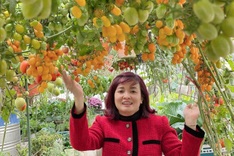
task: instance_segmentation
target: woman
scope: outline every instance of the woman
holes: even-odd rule
[[[98,149],[102,148],[102,156],[123,156],[127,155],[140,156],[160,156],[163,154],[166,156],[198,156],[200,151],[200,146],[204,137],[204,132],[197,124],[197,120],[199,116],[199,110],[196,104],[192,105],[187,105],[184,110],[185,124],[183,132],[183,141],[180,141],[177,136],[176,131],[170,127],[168,119],[164,116],[156,115],[154,110],[150,108],[149,101],[149,95],[145,84],[141,77],[131,72],[124,72],[115,77],[109,88],[108,93],[105,100],[106,108],[104,116],[97,116],[91,127],[88,126],[86,107],[84,103],[84,94],[81,86],[73,80],[64,71],[63,75],[63,79],[66,86],[74,95],[75,103],[71,111],[70,124],[70,139],[72,147],[81,151]]]

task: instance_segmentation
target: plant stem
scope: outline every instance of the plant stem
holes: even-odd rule
[[[184,67],[191,77],[193,81],[193,82],[197,88],[199,92],[199,94],[198,94],[200,98],[198,98],[198,101],[201,101],[201,102],[198,102],[199,109],[202,110],[203,110],[202,105],[202,101],[203,101],[205,103],[206,109],[205,111],[202,111],[201,115],[204,122],[203,125],[208,136],[208,139],[213,150],[214,149],[219,148],[219,149],[213,151],[218,153],[221,155],[221,153],[219,153],[221,151],[219,146],[217,147],[215,146],[216,142],[218,142],[217,132],[216,131],[213,124],[212,125],[212,121],[208,113],[209,111],[208,102],[206,100],[205,95],[204,97],[202,90],[201,92],[200,86],[192,72],[189,70],[188,65],[186,65],[183,61],[182,63]],[[199,99],[201,98],[204,100],[201,100]]]
[[[29,118],[30,120],[29,111],[29,101],[28,97],[26,97],[26,101],[27,105],[26,109],[27,117],[27,127],[28,141],[28,156],[31,156],[31,138],[30,127],[30,123]],[[28,82],[26,77],[25,79],[25,88],[27,92],[28,90]]]
[[[234,118],[233,111],[232,109],[231,111],[231,107],[227,104],[231,101],[227,99],[229,98],[227,94],[227,93],[221,90],[222,92],[221,93],[223,97],[226,104],[226,106],[228,109],[231,115],[233,121]],[[219,80],[219,84],[221,84],[222,81],[223,83],[222,79],[218,73],[217,69],[214,64],[212,64],[217,76],[218,80]],[[227,88],[225,86],[222,88]]]
[[[72,26],[69,26],[69,27],[60,32],[57,32],[59,33],[46,37],[49,39],[57,36],[63,33],[72,28]]]
[[[213,67],[216,73],[217,77],[216,77],[212,71],[210,66],[203,53],[200,47],[199,47],[201,55],[202,55],[204,61],[208,68],[211,73],[213,80],[214,78],[215,83],[219,90],[219,91],[224,99],[227,108],[230,113],[232,120],[234,120],[234,116],[230,107],[228,104],[227,96],[224,91],[223,89],[225,88],[220,85],[222,84],[218,73],[217,69],[213,64]],[[217,78],[218,76],[218,80]]]

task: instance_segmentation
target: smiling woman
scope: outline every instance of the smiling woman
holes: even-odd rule
[[[199,107],[192,107],[191,104],[185,107],[184,112],[185,123],[183,133],[183,141],[179,140],[175,130],[169,125],[169,121],[166,117],[155,114],[155,110],[150,108],[149,99],[149,95],[145,84],[142,78],[138,75],[132,72],[124,72],[116,76],[113,80],[110,86],[105,99],[105,110],[104,115],[100,115],[96,116],[95,120],[91,126],[88,125],[87,114],[87,109],[84,103],[84,94],[81,85],[77,83],[69,76],[64,71],[62,75],[66,86],[74,95],[75,103],[71,111],[70,122],[70,140],[73,148],[80,151],[85,151],[98,149],[102,149],[102,156],[111,155],[115,156],[120,155],[128,155],[139,156],[148,155],[161,156],[163,153],[165,156],[174,155],[184,155],[197,156],[200,152],[200,146],[204,136],[204,132],[197,124],[197,120],[199,116]]]

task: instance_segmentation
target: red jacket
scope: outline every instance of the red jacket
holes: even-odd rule
[[[74,114],[72,109],[70,120],[70,139],[72,147],[77,150],[81,151],[98,149],[102,148],[102,156],[124,156],[128,155],[139,156],[162,156],[162,152],[166,156],[198,156],[200,152],[200,146],[204,136],[204,131],[197,125],[197,131],[195,131],[186,126],[183,131],[183,141],[181,142],[178,138],[176,132],[169,124],[168,120],[165,116],[161,116],[152,114],[147,118],[141,118],[134,120],[124,119],[118,120],[114,120],[110,119],[105,116],[97,116],[94,122],[91,127],[88,127],[88,122],[86,112],[78,115]]]

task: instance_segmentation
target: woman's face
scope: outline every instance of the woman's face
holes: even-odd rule
[[[139,109],[140,104],[142,103],[142,99],[140,87],[139,83],[135,83],[134,81],[129,81],[131,82],[126,82],[122,84],[119,84],[117,87],[114,95],[115,99],[114,98],[115,104],[120,114],[124,116],[130,116],[137,112]]]

